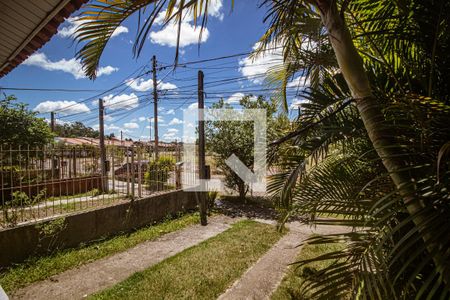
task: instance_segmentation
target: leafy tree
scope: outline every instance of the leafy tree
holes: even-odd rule
[[[99,131],[94,129],[90,127],[85,126],[82,122],[76,121],[76,122],[64,124],[56,124],[55,127],[55,132],[57,136],[62,137],[81,137],[98,138],[99,136]]]
[[[12,95],[6,96],[0,101],[0,130],[1,134],[0,139],[0,143],[9,145],[16,150],[19,146],[25,147],[30,146],[43,146],[52,141],[53,136],[47,123],[41,118],[37,118],[37,113],[29,110],[26,104],[18,102],[16,97]]]
[[[244,200],[249,188],[247,184],[232,170],[228,166],[225,162],[231,155],[235,154],[242,162],[246,166],[252,171],[254,163],[254,122],[250,121],[206,121],[205,134],[207,150],[215,156],[217,165],[223,172],[225,176],[225,186],[238,192],[240,198]],[[255,99],[250,95],[242,98],[239,103],[245,109],[266,109],[269,124],[267,128],[272,128],[271,124],[275,123],[274,115],[276,111],[276,105],[273,101],[267,102],[264,97],[260,96]],[[212,105],[212,109],[233,109],[233,107],[222,99],[219,102]],[[269,137],[273,131],[269,131]]]

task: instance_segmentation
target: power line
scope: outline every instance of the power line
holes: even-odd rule
[[[161,67],[161,69],[165,68],[174,67],[181,67],[189,65],[202,63],[219,60],[249,55],[255,52],[253,51],[249,51],[251,52],[246,52],[234,54],[223,56],[206,59],[193,61],[178,64],[174,64],[168,65]],[[270,48],[262,50],[262,52],[270,51],[284,48],[281,46],[278,47]]]

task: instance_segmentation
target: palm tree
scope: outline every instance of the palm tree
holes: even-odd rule
[[[394,95],[396,101],[402,99],[406,102],[422,101],[423,97],[410,93],[415,90],[418,94],[440,100],[423,100],[431,105],[435,102],[443,105],[448,99],[449,91],[448,78],[444,75],[450,64],[445,55],[449,42],[447,13],[450,9],[449,4],[443,0],[430,1],[346,0],[339,1],[331,0],[268,0],[264,2],[270,7],[268,18],[270,25],[262,40],[262,47],[278,42],[283,44],[285,61],[280,77],[284,80],[308,64],[320,67],[310,72],[312,76],[326,78],[327,72],[319,73],[330,67],[329,73],[335,74],[334,62],[342,75],[341,91],[346,91],[346,100],[328,110],[327,118],[320,114],[305,121],[299,130],[288,135],[282,141],[294,138],[301,133],[313,132],[317,126],[340,117],[339,127],[344,124],[355,126],[346,120],[348,111],[357,116],[367,137],[366,142],[377,154],[384,168],[382,173],[388,174],[395,188],[392,192],[401,200],[417,236],[421,239],[434,263],[434,274],[425,281],[442,290],[441,283],[450,284],[448,237],[442,230],[438,236],[434,231],[437,224],[448,229],[447,204],[438,197],[441,211],[431,214],[436,208],[435,204],[424,203],[424,194],[418,181],[429,177],[431,159],[413,160],[400,141],[392,134],[399,123],[411,127],[411,117],[402,122],[385,112]],[[134,53],[138,56],[158,14],[167,6],[165,22],[174,21],[180,24],[185,12],[193,14],[195,20],[201,19],[202,28],[206,25],[207,19],[208,0],[177,1],[173,0],[110,1],[102,0],[90,5],[82,15],[84,25],[79,28],[77,36],[79,40],[86,43],[77,54],[81,60],[88,76],[93,79],[103,50],[115,29],[133,13],[148,13],[141,25],[135,42]],[[288,176],[288,182],[281,194],[280,200],[292,198],[289,188],[296,186],[298,176]],[[306,38],[317,40],[320,52],[308,53],[301,48]],[[431,144],[428,154],[442,146],[447,136],[443,134]],[[315,61],[331,49],[335,59],[329,62]],[[387,78],[382,85],[373,83],[374,74]],[[414,163],[425,163],[429,168],[413,168]],[[295,169],[298,175],[304,167],[300,162]],[[427,129],[442,132],[438,127],[431,127]],[[324,34],[330,42],[322,44]],[[400,112],[409,111],[405,105]],[[382,274],[380,266],[375,275]],[[322,80],[314,80],[317,87]],[[433,227],[429,224],[433,215]],[[421,150],[414,153],[428,153]]]

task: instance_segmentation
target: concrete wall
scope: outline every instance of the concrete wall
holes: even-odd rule
[[[104,237],[113,235],[148,225],[161,220],[168,215],[183,211],[194,209],[196,206],[195,193],[179,191],[173,191],[167,193],[95,210],[68,215],[62,218],[56,218],[31,224],[23,225],[0,231],[0,268],[15,263],[21,262],[33,255],[45,254],[58,249],[69,248]]]
[[[6,201],[12,200],[12,193],[19,191],[23,191],[29,198],[34,197],[45,188],[47,197],[54,196],[64,196],[85,193],[94,189],[102,190],[101,177],[102,176],[97,175],[93,176],[89,176],[63,179],[57,179],[31,185],[17,185],[11,188],[0,189],[0,196]]]

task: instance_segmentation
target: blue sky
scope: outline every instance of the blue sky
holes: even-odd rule
[[[85,78],[80,68],[79,62],[74,58],[77,46],[71,34],[78,23],[73,17],[60,26],[58,34],[24,63],[0,80],[0,87],[90,90],[83,92],[70,92],[7,90],[2,92],[16,95],[21,102],[29,103],[29,107],[40,112],[41,117],[49,118],[50,111],[55,110],[58,122],[67,122],[80,121],[95,128],[98,124],[98,104],[94,96],[122,83],[120,87],[102,95],[106,105],[106,133],[114,132],[117,137],[122,129],[125,137],[144,140],[148,140],[150,132],[149,119],[153,117],[152,88],[151,74],[141,75],[150,69],[152,56],[156,55],[159,67],[174,63],[176,32],[171,24],[163,28],[155,26],[139,58],[133,58],[132,50],[137,24],[137,16],[133,16],[118,29],[105,50],[100,66],[98,78],[94,81]],[[180,67],[174,71],[169,67],[158,72],[160,94],[159,111],[160,120],[159,133],[160,139],[170,141],[181,138],[183,126],[183,110],[197,102],[196,86],[198,69],[202,69],[205,75],[206,104],[208,105],[222,98],[235,106],[242,94],[269,95],[263,82],[262,77],[269,67],[281,58],[279,53],[270,53],[256,60],[242,56]],[[262,22],[266,12],[265,8],[258,8],[258,1],[236,1],[233,13],[228,0],[214,0],[209,10],[208,25],[198,49],[198,34],[191,20],[187,19],[182,23],[182,34],[180,63],[213,58],[251,51],[265,30],[267,25]],[[290,102],[296,102],[294,88],[290,93]],[[300,76],[291,82],[291,87],[298,86]]]

